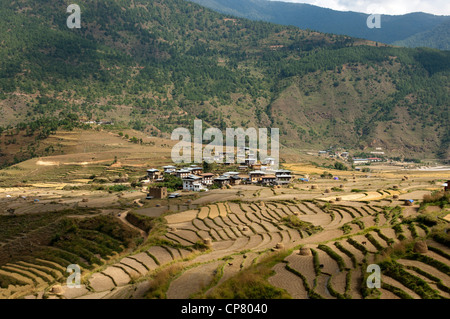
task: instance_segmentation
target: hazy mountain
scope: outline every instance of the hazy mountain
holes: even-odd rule
[[[262,0],[190,0],[219,12],[246,18],[271,22],[286,25],[292,25],[305,29],[309,29],[327,33],[339,34],[362,38],[389,44],[395,44],[413,47],[423,46],[442,49],[447,48],[450,42],[450,37],[444,23],[450,21],[450,16],[439,16],[423,13],[415,13],[394,16],[390,15],[381,15],[381,28],[368,29],[366,21],[369,15],[361,13],[337,11],[307,4]],[[435,28],[445,31],[441,34],[434,32]],[[426,40],[430,31],[435,35]]]
[[[196,117],[202,119],[205,127],[257,127],[280,128],[282,145],[291,149],[327,147],[333,145],[359,150],[375,145],[382,146],[394,154],[416,157],[449,156],[448,106],[450,102],[450,52],[427,49],[414,49],[387,47],[373,42],[244,19],[233,19],[185,0],[136,0],[132,3],[120,0],[95,0],[77,1],[81,8],[81,29],[70,29],[66,26],[67,2],[63,0],[15,1],[0,0],[0,143],[0,161],[20,160],[37,154],[33,143],[37,144],[59,126],[69,129],[80,120],[99,119],[113,120],[115,129],[130,127],[155,136],[169,137],[173,129],[181,126],[191,128]],[[28,139],[16,138],[19,131],[21,135]]]
[[[395,45],[410,47],[434,47],[443,50],[450,50],[450,21],[447,21],[430,30],[420,33],[414,35],[404,40],[394,42],[394,46]]]

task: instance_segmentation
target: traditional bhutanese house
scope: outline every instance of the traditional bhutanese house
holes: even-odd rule
[[[276,175],[276,180],[278,184],[282,185],[289,184],[291,182],[292,178],[292,176],[290,175],[278,175],[277,177]]]
[[[226,176],[230,176],[239,175],[239,172],[227,172],[222,175]]]
[[[289,175],[289,176],[291,175],[291,171],[287,170],[279,169],[281,170],[276,170],[275,172],[275,176],[284,175]]]
[[[171,165],[167,165],[169,166],[163,166],[164,173],[169,173],[169,174],[177,172],[176,171],[176,167]]]
[[[255,164],[256,164],[257,160],[256,158],[247,158],[246,160],[245,158],[245,163],[247,166],[251,166]]]
[[[183,179],[190,175],[191,175],[191,171],[186,169],[181,169],[177,171],[176,171],[175,175],[178,177]]]
[[[155,181],[161,178],[161,172],[157,169],[148,169],[147,171],[148,179],[151,181]]]
[[[275,164],[275,159],[273,158],[265,158],[262,162],[262,164],[271,166]]]
[[[283,169],[275,171],[275,174],[277,179],[277,183],[281,185],[288,184],[292,181],[291,171],[287,170],[281,170]]]
[[[229,176],[220,176],[214,179],[214,183],[221,187],[224,186],[229,185],[231,182],[231,180]]]
[[[199,175],[203,173],[203,169],[202,167],[194,166],[195,167],[191,167],[187,169],[190,170],[192,174],[197,175]]]
[[[251,168],[255,170],[261,170],[262,165],[257,163],[256,163],[252,165],[251,164]]]
[[[202,183],[205,185],[211,185],[213,184],[213,180],[214,174],[212,173],[203,173],[199,175],[202,179]]]
[[[230,178],[230,184],[233,185],[237,185],[241,184],[242,178],[238,175],[231,175]]]
[[[262,177],[266,175],[266,173],[261,171],[253,171],[249,173],[251,183],[257,183],[261,182]]]
[[[367,159],[359,159],[355,158],[354,160],[353,158],[353,163],[356,164],[362,164],[367,163],[370,161]]]
[[[202,179],[201,177],[197,176],[191,174],[183,178],[183,190],[190,191],[199,191],[200,189],[198,185],[201,185]]]
[[[271,185],[276,184],[277,180],[277,177],[274,175],[266,175],[261,178],[261,183],[265,185]]]

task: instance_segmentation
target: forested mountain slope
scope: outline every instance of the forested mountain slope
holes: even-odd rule
[[[382,46],[365,40],[301,30],[297,28],[228,17],[183,0],[137,0],[77,1],[81,8],[81,29],[70,29],[66,27],[67,1],[0,0],[0,126],[10,134],[14,134],[10,127],[18,124],[24,130],[51,132],[48,122],[56,118],[112,119],[116,126],[129,127],[167,138],[175,127],[192,127],[194,118],[204,119],[205,124],[221,128],[242,126],[247,127],[280,127],[283,146],[293,148],[339,145],[353,149],[361,149],[374,144],[381,145],[395,153],[420,157],[440,156],[448,158],[449,129],[448,124],[450,53],[429,49],[405,49]],[[3,153],[9,150],[2,144],[0,149]]]

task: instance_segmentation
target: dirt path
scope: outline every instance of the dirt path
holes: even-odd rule
[[[120,220],[125,224],[130,227],[138,231],[144,239],[144,241],[146,240],[148,236],[146,232],[139,228],[133,225],[127,221],[126,216],[127,216],[129,212],[128,210],[121,213],[120,212],[119,220]]]

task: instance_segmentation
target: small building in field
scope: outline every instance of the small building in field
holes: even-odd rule
[[[160,180],[162,176],[161,172],[157,169],[148,169],[147,171],[148,179],[151,181],[155,181]]]
[[[231,183],[231,178],[228,176],[220,176],[214,179],[214,184],[219,185],[217,186],[221,187],[232,184]]]
[[[205,185],[211,185],[213,184],[213,180],[214,174],[212,173],[203,173],[199,175],[202,179],[202,183]]]
[[[162,187],[160,188],[154,187],[148,189],[148,196],[151,196],[156,199],[163,199],[167,197],[168,195],[167,191],[167,187]]]
[[[444,191],[446,192],[450,191],[450,180],[445,183],[444,184]]]

